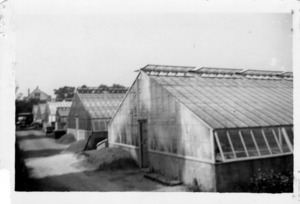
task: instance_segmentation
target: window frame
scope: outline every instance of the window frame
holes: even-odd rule
[[[264,158],[273,157],[294,154],[293,145],[290,140],[290,137],[287,132],[285,128],[291,128],[292,134],[291,136],[294,140],[294,134],[293,127],[264,127],[266,128],[233,129],[219,129],[213,131],[213,135],[215,142],[217,150],[215,150],[215,159],[214,159],[217,163],[221,163],[246,160]],[[237,153],[233,145],[231,135],[230,135],[234,130],[238,134],[244,149],[246,156],[244,157],[237,157],[236,154]],[[249,131],[256,150],[258,154],[257,156],[249,155],[250,147],[250,142],[248,146],[244,139],[243,130]],[[226,146],[231,149],[231,153],[233,154],[233,158],[226,157],[223,150],[224,146],[221,142],[220,138],[220,134],[217,133],[221,131],[225,131],[225,134],[222,134],[223,137],[227,137],[223,139],[229,140]],[[261,131],[261,136],[267,147],[269,154],[262,154],[262,151],[266,149],[258,145],[257,139],[260,139],[256,136],[255,138],[255,132],[253,132],[253,129],[259,130],[258,135]],[[265,130],[270,130],[272,135],[268,135],[268,137],[273,136],[277,146],[280,152],[276,153],[272,152],[272,148],[270,146],[270,142],[266,136]],[[284,140],[285,146],[290,151],[283,151],[283,147],[278,138],[281,133],[281,140]],[[254,149],[253,145],[251,145],[251,149]],[[218,155],[216,152],[218,149]],[[217,156],[221,156],[218,158],[217,160]],[[278,134],[275,132],[278,131]]]

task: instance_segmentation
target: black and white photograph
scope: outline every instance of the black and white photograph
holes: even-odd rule
[[[20,193],[24,197],[41,193],[51,201],[51,193],[68,193],[93,192],[98,199],[111,193],[117,197],[125,192],[132,192],[136,196],[157,192],[153,195],[199,195],[265,195],[284,196],[290,201],[300,200],[297,194],[298,188],[299,171],[294,154],[294,129],[296,97],[294,74],[298,65],[295,59],[300,27],[299,1],[278,1],[261,3],[246,0],[248,4],[226,1],[142,1],[128,0],[101,1],[64,0],[20,1],[0,0],[0,55],[1,75],[9,77],[1,77],[1,98],[7,98],[1,102],[1,136],[9,137],[10,142],[1,146],[10,146],[10,153],[2,152],[0,164],[4,166],[9,162],[10,176],[10,187],[14,192],[11,200],[15,203],[22,203],[21,197],[13,199]],[[85,200],[81,194],[81,202]]]

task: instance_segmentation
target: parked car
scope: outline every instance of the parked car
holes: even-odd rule
[[[16,118],[16,127],[19,128],[23,128],[28,127],[32,124],[33,120],[33,114],[31,113],[19,113]]]

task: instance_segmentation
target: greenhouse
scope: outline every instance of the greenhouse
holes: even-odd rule
[[[45,121],[46,117],[45,111],[46,109],[46,103],[39,103],[38,105],[36,117],[37,120]]]
[[[128,88],[118,88],[106,87],[104,88],[84,88],[78,89],[75,93],[68,117],[67,121],[68,125],[68,133],[71,133],[75,135],[77,140],[85,139],[92,134],[97,135],[102,138],[107,138],[107,127],[114,113],[118,107],[124,96]]]
[[[46,106],[45,115],[46,115],[45,119],[46,119],[45,121],[48,127],[49,126],[55,126],[56,118],[56,114],[58,106],[59,107],[70,107],[72,103],[73,102],[67,101],[58,101],[60,102],[54,101],[49,101],[51,102],[47,102]]]
[[[293,170],[293,72],[287,72],[217,68],[201,67],[203,68],[176,66],[148,65],[139,71],[138,75],[115,114],[109,125],[109,145],[123,148],[129,151],[141,167],[152,167],[155,171],[176,178],[190,185],[196,179],[207,191],[224,192],[241,191],[242,187],[249,184],[252,177],[260,169],[272,169],[277,172]]]
[[[71,107],[59,107],[57,108],[56,117],[56,125],[57,129],[61,129],[66,130],[67,128],[67,119],[69,114],[70,108]]]

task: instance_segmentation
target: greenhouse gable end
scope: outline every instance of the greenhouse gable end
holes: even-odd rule
[[[260,169],[272,169],[279,172],[292,170],[293,162],[293,72],[287,72],[216,68],[204,67],[200,68],[180,66],[147,65],[140,70],[136,79],[112,119],[109,126],[109,146],[118,146],[128,150],[142,167],[151,167],[160,173],[180,179],[185,183],[192,183],[195,178],[208,191],[239,191],[241,186],[248,185],[253,175]]]
[[[107,88],[107,89],[95,88],[87,88],[77,89],[74,96],[67,120],[68,126],[68,133],[71,133],[75,135],[77,140],[86,139],[89,135],[97,133],[99,137],[103,137],[107,138],[107,128],[108,124],[123,98],[128,88]]]

